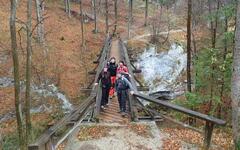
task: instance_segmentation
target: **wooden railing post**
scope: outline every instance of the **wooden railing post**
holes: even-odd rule
[[[131,116],[131,120],[136,122],[137,120],[138,122],[137,113],[136,115],[137,111],[135,105],[135,97],[133,95],[129,94],[129,111]]]
[[[211,141],[212,135],[214,124],[214,123],[206,121],[205,129],[204,136],[204,149],[207,150],[210,148]]]
[[[28,150],[40,150],[39,146],[35,145],[30,145],[29,147],[28,145]]]
[[[94,117],[98,123],[99,119],[98,121],[99,118],[98,117],[100,113],[101,105],[102,94],[101,81],[100,81],[98,85],[96,99],[96,103],[95,112],[94,116],[95,115]]]
[[[54,146],[52,140],[53,140],[51,136],[49,140],[47,144],[46,142],[45,149],[46,150],[53,150],[54,148]]]

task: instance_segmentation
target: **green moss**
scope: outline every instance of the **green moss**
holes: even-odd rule
[[[11,134],[4,136],[1,145],[2,143],[2,146],[3,150],[17,150],[19,146],[18,141],[18,137],[17,133],[11,133]]]

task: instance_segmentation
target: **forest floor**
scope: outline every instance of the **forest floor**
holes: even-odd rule
[[[75,3],[71,4],[72,14],[70,18],[64,11],[64,3],[57,0],[46,1],[46,7],[44,24],[46,35],[46,45],[42,47],[34,39],[33,44],[33,82],[37,84],[44,82],[48,79],[50,83],[53,83],[70,99],[71,103],[77,105],[85,95],[81,90],[82,87],[87,87],[89,80],[87,72],[92,70],[95,65],[91,62],[97,58],[96,54],[100,52],[105,36],[105,25],[103,13],[103,9],[99,9],[98,34],[92,32],[94,28],[94,23],[91,19],[85,26],[86,49],[82,51],[81,44],[82,40],[81,35],[81,27],[78,14],[80,6]],[[11,50],[9,26],[9,14],[10,2],[5,0],[0,0],[0,73],[0,77],[8,77],[13,78],[13,67],[11,55]],[[152,27],[144,27],[144,16],[143,1],[138,0],[136,9],[133,10],[134,17],[131,34],[132,39],[128,41],[128,46],[135,50],[139,50],[148,45],[151,37]],[[26,0],[20,0],[17,12],[18,23],[17,24],[19,53],[21,73],[21,80],[24,81],[25,74],[26,34],[23,24],[21,22],[26,22]],[[56,120],[61,118],[65,114],[60,114],[56,111],[33,114],[32,118],[34,126],[40,130],[40,132],[46,128],[48,124],[53,124]],[[0,88],[0,115],[14,111],[14,86]],[[180,42],[186,44],[185,22],[181,17],[172,15],[171,18],[174,24],[171,30],[176,31],[169,34],[168,42]],[[118,31],[123,39],[127,39],[127,3],[121,0],[118,6],[119,10]],[[184,133],[189,137],[182,137],[190,140],[200,136],[193,134],[184,132],[186,130],[162,129],[171,135],[169,140],[163,140],[163,145],[179,145],[177,138]],[[14,118],[0,124],[0,135],[8,135],[16,133],[16,122]],[[110,32],[112,32],[114,16],[113,7],[113,3],[110,1]],[[85,11],[92,15],[92,11],[90,1],[84,1],[83,6]],[[224,135],[222,134],[218,136],[220,140],[215,144],[224,144],[223,139],[232,139],[228,135]],[[203,37],[210,33],[200,32],[196,31],[196,39]],[[168,34],[167,24],[161,25],[161,33]],[[53,98],[48,98],[47,102],[54,105],[60,102]],[[36,24],[36,17],[35,10],[33,10],[33,24]],[[21,93],[22,105],[24,102],[24,92]],[[151,19],[154,13],[152,9],[149,13]],[[202,142],[200,137],[197,143]],[[47,50],[47,56],[43,55]],[[47,98],[41,98],[42,102]],[[155,8],[152,4],[150,8]],[[36,39],[36,33],[33,38]],[[164,149],[168,150],[169,146]],[[199,26],[199,31],[202,29]],[[232,141],[226,140],[231,143]]]

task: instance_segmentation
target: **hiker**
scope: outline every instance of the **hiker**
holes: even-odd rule
[[[117,73],[123,73],[121,72],[128,73],[128,69],[125,65],[123,61],[119,61],[119,64],[117,69]]]
[[[130,93],[132,94],[134,93],[133,88],[131,84],[128,80],[128,79],[123,76],[122,74],[118,73],[117,75],[117,79],[115,84],[115,88],[116,90],[119,103],[120,110],[119,113],[121,113],[123,117],[124,116],[126,115],[126,101],[128,97],[128,89],[132,90],[131,91]]]
[[[131,75],[129,74],[128,69],[124,63],[123,61],[119,61],[119,64],[117,69],[117,73],[119,73],[123,75],[125,76],[123,77],[126,77],[130,82],[130,79]]]
[[[116,58],[114,57],[112,57],[108,63],[108,69],[110,73],[111,77],[111,86],[109,94],[111,100],[114,95],[115,91],[116,90],[114,90],[116,78],[117,71],[117,67],[118,67],[116,63]]]
[[[109,72],[107,67],[104,67],[103,71],[100,73],[98,79],[96,84],[95,82],[95,86],[98,85],[100,80],[101,80],[102,96],[101,103],[101,107],[104,111],[106,108],[104,108],[108,106],[109,91],[111,87],[111,77],[110,72]]]

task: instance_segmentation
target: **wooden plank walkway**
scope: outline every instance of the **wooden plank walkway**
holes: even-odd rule
[[[117,98],[117,96],[116,96],[112,98],[114,99],[110,99],[109,101],[109,105],[106,109],[106,110],[100,112],[100,117],[99,115],[100,122],[113,123],[125,123],[129,122],[130,118],[129,120],[130,116],[128,115],[127,115],[124,117],[122,117],[120,113],[118,113],[120,109],[119,108],[119,104]],[[118,40],[114,40],[113,42],[112,40],[112,44],[110,52],[110,58],[113,57],[117,58],[116,59],[116,63],[118,63],[121,58],[119,46],[119,42]],[[127,111],[128,109],[128,105],[127,106]],[[128,104],[128,102],[126,103]]]
[[[120,108],[119,110],[119,104],[117,98],[118,97],[115,97],[109,101],[109,105],[106,109],[101,111],[99,116],[100,122],[109,123],[128,123],[130,119],[129,115],[124,116],[126,117],[122,117],[122,116],[119,112]],[[128,110],[128,105],[127,108]]]

